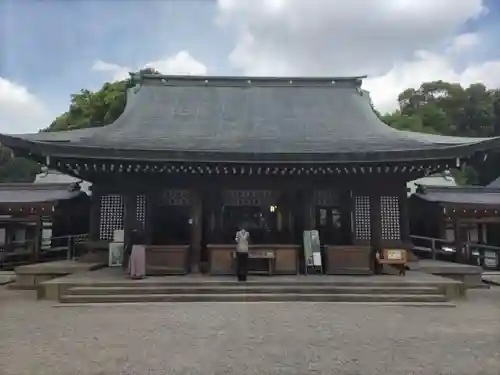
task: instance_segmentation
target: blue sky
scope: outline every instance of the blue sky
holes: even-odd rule
[[[226,31],[214,26],[216,7],[212,1],[100,0],[55,0],[49,1],[13,0],[3,0],[0,6],[1,32],[6,38],[0,66],[0,75],[26,86],[36,95],[46,95],[46,101],[49,105],[60,106],[63,98],[83,87],[96,88],[108,78],[91,70],[95,60],[99,60],[130,66],[141,66],[147,62],[185,50],[203,62],[215,74],[231,71],[226,60],[234,42]]]
[[[434,0],[446,5],[444,13],[449,12],[452,19],[449,25],[445,14],[438,22],[448,25],[445,31],[433,24],[425,28],[436,28],[436,35],[418,27],[434,15],[431,0],[407,1],[408,13],[415,12],[418,16],[408,18],[407,24],[415,19],[414,32],[408,27],[408,43],[396,40],[400,34],[397,27],[387,29],[387,20],[380,15],[380,24],[374,23],[382,29],[379,40],[374,34],[372,41],[361,33],[361,41],[348,36],[339,36],[345,28],[345,34],[353,33],[350,27],[357,23],[361,29],[365,22],[359,1],[315,0],[252,0],[154,0],[0,0],[0,77],[28,90],[51,116],[67,109],[70,94],[83,88],[96,89],[111,78],[109,72],[93,70],[94,62],[99,61],[137,69],[152,61],[164,60],[186,50],[191,57],[205,66],[208,74],[238,75],[251,73],[280,75],[289,72],[307,75],[349,71],[351,65],[360,73],[379,71],[382,78],[371,83],[376,99],[385,95],[380,88],[399,81],[407,85],[418,84],[407,71],[409,59],[417,50],[425,49],[435,54],[432,61],[420,62],[422,80],[441,77],[467,83],[472,79],[487,80],[484,65],[479,75],[477,66],[486,62],[500,62],[500,49],[497,42],[500,31],[500,0],[491,0],[481,2],[489,10],[479,17],[469,16],[478,0]],[[440,55],[455,36],[465,33],[479,33],[480,37],[467,52],[439,62]],[[306,1],[316,4],[316,10],[305,14],[303,7]],[[384,100],[394,100],[399,86],[395,86]],[[230,21],[222,24],[215,21],[222,13]],[[381,53],[362,52],[375,44]],[[455,4],[471,4],[459,14]],[[325,53],[325,49],[334,50],[339,45],[343,47],[334,53]],[[244,29],[249,31],[253,39],[245,39]],[[344,18],[353,16],[352,23],[342,23]],[[2,107],[0,102],[0,128],[5,127],[2,123]],[[340,31],[331,26],[334,22],[342,25]],[[349,2],[354,4],[352,9],[344,10]],[[389,37],[392,37],[390,46],[384,41]],[[443,51],[436,50],[436,43],[442,46]],[[397,75],[404,71],[404,79]],[[432,69],[436,69],[434,74],[427,74]],[[418,40],[418,33],[425,34]],[[353,59],[352,65],[346,57]]]

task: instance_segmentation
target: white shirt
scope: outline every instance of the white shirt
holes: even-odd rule
[[[236,233],[236,235],[235,240],[237,244],[236,252],[240,252],[248,252],[248,250],[249,232],[245,231],[246,230],[241,230]]]

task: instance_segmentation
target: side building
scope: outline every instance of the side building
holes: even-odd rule
[[[0,183],[0,268],[52,259],[66,255],[66,251],[58,251],[68,245],[68,236],[82,235],[88,233],[90,200],[87,194],[80,190],[80,186],[76,183],[48,183],[44,184],[30,183]]]
[[[251,233],[252,251],[273,254],[275,274],[294,274],[303,268],[302,234],[304,230],[318,229],[323,246],[326,273],[372,273],[376,252],[386,247],[410,247],[408,212],[407,182],[470,162],[482,161],[488,151],[498,147],[499,139],[458,138],[398,131],[381,122],[372,108],[368,94],[361,89],[362,77],[328,78],[199,77],[142,75],[132,76],[125,111],[112,125],[79,130],[21,135],[0,135],[0,141],[19,155],[26,156],[61,172],[92,183],[91,236],[95,241],[110,241],[115,230],[124,229],[126,238],[134,227],[143,228],[147,242],[147,273],[166,274],[189,269],[196,273],[204,265],[214,274],[231,274],[235,230],[244,225]]]
[[[445,247],[454,253],[450,254],[440,251],[441,254],[452,256],[458,260],[464,260],[473,254],[463,254],[465,246],[479,248],[492,254],[490,258],[495,258],[496,265],[491,267],[499,267],[498,263],[500,243],[500,178],[485,186],[434,186],[420,185],[415,193],[409,198],[411,215],[411,233],[417,236],[442,239],[444,241],[436,241],[435,245],[438,251]],[[429,240],[420,238],[414,242],[418,246],[424,247],[429,246]]]

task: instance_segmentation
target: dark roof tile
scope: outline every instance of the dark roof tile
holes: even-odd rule
[[[157,152],[191,153],[195,152],[243,155],[295,155],[298,159],[307,154],[324,154],[327,159],[337,155],[385,153],[427,153],[435,149],[449,149],[453,147],[481,143],[492,139],[450,137],[422,134],[396,130],[381,122],[372,109],[368,95],[360,88],[361,80],[357,77],[351,79],[289,78],[165,77],[158,78],[148,77],[140,88],[130,89],[126,109],[120,118],[114,123],[103,127],[63,132],[13,136],[45,147],[49,144],[67,145],[66,150],[71,147],[98,148],[116,156],[118,151],[145,150]],[[10,136],[1,136],[0,140],[8,146],[28,147],[29,144],[21,146]]]
[[[45,184],[23,183],[0,183],[0,203],[35,203],[52,202],[71,199],[85,193],[79,190],[72,189],[73,184]]]

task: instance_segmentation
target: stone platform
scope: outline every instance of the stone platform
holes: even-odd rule
[[[10,288],[16,289],[37,289],[40,283],[46,281],[59,277],[81,272],[95,270],[103,267],[104,265],[100,263],[85,263],[72,260],[62,260],[60,261],[47,262],[20,266],[15,269],[15,282],[9,285]]]
[[[12,271],[0,271],[0,285],[5,285],[10,283],[14,281],[15,279],[15,273]]]
[[[103,268],[98,270],[78,273],[43,282],[43,291],[39,292],[39,297],[66,303],[79,304],[83,303],[170,302],[277,302],[294,301],[386,303],[451,306],[450,301],[465,296],[465,288],[463,283],[453,280],[416,271],[409,271],[405,277],[389,275],[365,276],[302,275],[292,276],[252,276],[244,283],[239,282],[233,277],[195,275],[155,277],[150,277],[140,280],[130,280],[121,269],[111,268]]]
[[[500,286],[500,271],[486,271],[488,272],[483,272],[482,277],[483,282],[488,283],[486,284]]]
[[[421,259],[415,266],[410,268],[434,275],[442,276],[463,282],[467,288],[473,288],[484,287],[481,277],[483,270],[480,266],[470,265],[427,259]]]

